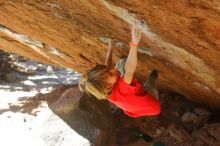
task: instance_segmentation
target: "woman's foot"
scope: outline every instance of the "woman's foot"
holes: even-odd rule
[[[157,99],[158,101],[159,99],[159,94],[157,88],[155,87],[155,83],[158,77],[158,72],[155,68],[150,74],[147,81],[143,84],[143,88],[145,92],[146,92]]]
[[[145,83],[144,81],[143,87],[144,85],[144,89],[147,89],[145,90],[149,89],[149,88],[154,86],[156,81],[158,77],[158,71],[155,69],[153,69],[149,76],[147,81]]]

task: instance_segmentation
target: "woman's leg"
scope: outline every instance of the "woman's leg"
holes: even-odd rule
[[[152,87],[150,88],[146,91],[146,92],[150,94],[150,95],[154,97],[158,100],[159,100],[159,94],[157,88],[153,87]]]
[[[159,100],[159,94],[157,88],[155,87],[155,83],[158,77],[158,71],[154,69],[150,74],[147,81],[143,83],[143,87],[144,91],[148,92],[149,94],[153,96],[158,100]]]

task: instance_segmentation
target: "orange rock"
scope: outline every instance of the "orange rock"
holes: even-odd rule
[[[158,69],[160,72],[159,80],[157,86],[162,89],[171,90],[178,92],[195,101],[205,103],[213,107],[220,107],[220,75],[219,48],[220,44],[219,37],[219,20],[220,16],[219,9],[220,2],[216,1],[178,1],[174,0],[166,1],[128,1],[102,0],[98,1],[80,0],[72,2],[65,0],[56,0],[52,3],[34,0],[28,1],[14,0],[16,1],[4,1],[0,2],[1,8],[0,23],[14,31],[8,31],[5,27],[0,26],[0,48],[10,52],[15,52],[26,57],[45,63],[71,68],[79,72],[83,72],[98,63],[103,63],[105,59],[107,45],[99,39],[101,38],[113,38],[118,40],[118,44],[127,44],[127,45],[117,46],[113,58],[114,61],[128,53],[128,44],[130,40],[130,25],[140,21],[145,22],[143,26],[143,38],[140,45],[139,52],[139,59],[136,77],[140,79],[144,80],[147,74],[154,68]],[[35,40],[34,47],[30,40]],[[26,35],[27,37],[18,34]]]

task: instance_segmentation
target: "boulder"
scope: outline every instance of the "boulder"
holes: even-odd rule
[[[204,127],[212,137],[213,137],[218,141],[220,142],[220,123],[214,123],[207,125]]]
[[[81,73],[93,67],[97,63],[104,63],[107,50],[106,40],[110,38],[117,40],[113,60],[114,61],[128,54],[130,37],[130,27],[135,24],[139,25],[144,33],[138,51],[138,64],[136,77],[141,80],[146,80],[146,77],[154,67],[158,69],[160,74],[157,86],[162,89],[172,90],[184,95],[194,101],[205,103],[213,107],[220,107],[220,63],[219,59],[220,33],[220,19],[219,1],[208,1],[204,0],[198,1],[193,0],[183,1],[135,1],[137,2],[129,1],[103,0],[98,1],[82,0],[75,1],[63,0],[55,0],[52,2],[33,0],[31,2],[27,0],[16,0],[12,1],[1,1],[0,32],[0,48],[9,52],[13,52],[40,62],[74,69],[78,72]]]
[[[175,138],[178,142],[186,143],[188,140],[188,143],[191,139],[191,135],[185,130],[181,128],[176,128],[175,125],[171,125],[169,128],[169,132],[171,137]]]
[[[5,82],[10,82],[10,83],[18,81],[17,80],[17,73],[15,72],[10,72],[12,73],[7,73],[3,75],[3,80],[7,81]]]
[[[110,144],[108,139],[113,130],[115,130],[115,126],[119,121],[115,120],[108,102],[96,100],[94,97],[90,97],[87,95],[82,94],[79,90],[77,85],[60,85],[51,92],[46,94],[39,93],[32,97],[25,97],[19,98],[18,102],[9,104],[9,108],[1,111],[2,113],[8,111],[19,112],[35,116],[35,119],[45,123],[41,123],[35,124],[44,128],[40,130],[41,136],[48,145],[53,145],[57,146],[61,143],[74,143],[74,140],[68,138],[72,137],[73,133],[78,133],[80,136],[89,141],[89,143],[93,144],[97,146],[106,146]],[[60,121],[64,121],[65,125]],[[54,124],[58,124],[55,127]],[[68,144],[66,145],[72,145]]]
[[[205,127],[201,128],[200,130],[196,131],[193,132],[192,135],[194,137],[201,141],[210,146],[215,146],[220,145],[220,141],[219,141],[212,136],[214,135],[210,135],[206,129]],[[214,133],[217,134],[216,136],[220,134],[218,133]]]
[[[195,113],[189,112],[187,112],[183,114],[182,117],[181,117],[183,122],[186,123],[194,123],[194,120],[195,122],[198,117]]]
[[[89,97],[86,95],[84,95],[79,91],[78,86],[74,85],[73,86],[69,85],[63,85],[56,88],[53,92],[43,95],[37,95],[42,100],[46,100],[51,110],[55,113],[62,119],[75,131],[79,134],[98,146],[102,146],[106,144],[108,138],[107,135],[113,130],[113,126],[118,122],[113,120],[113,116],[108,102],[96,100],[94,97]]]

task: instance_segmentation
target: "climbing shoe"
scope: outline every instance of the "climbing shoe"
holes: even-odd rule
[[[155,69],[153,69],[149,76],[147,81],[145,82],[144,82],[143,86],[145,90],[146,88],[146,90],[150,88],[151,87],[153,87],[158,77],[158,71]]]

